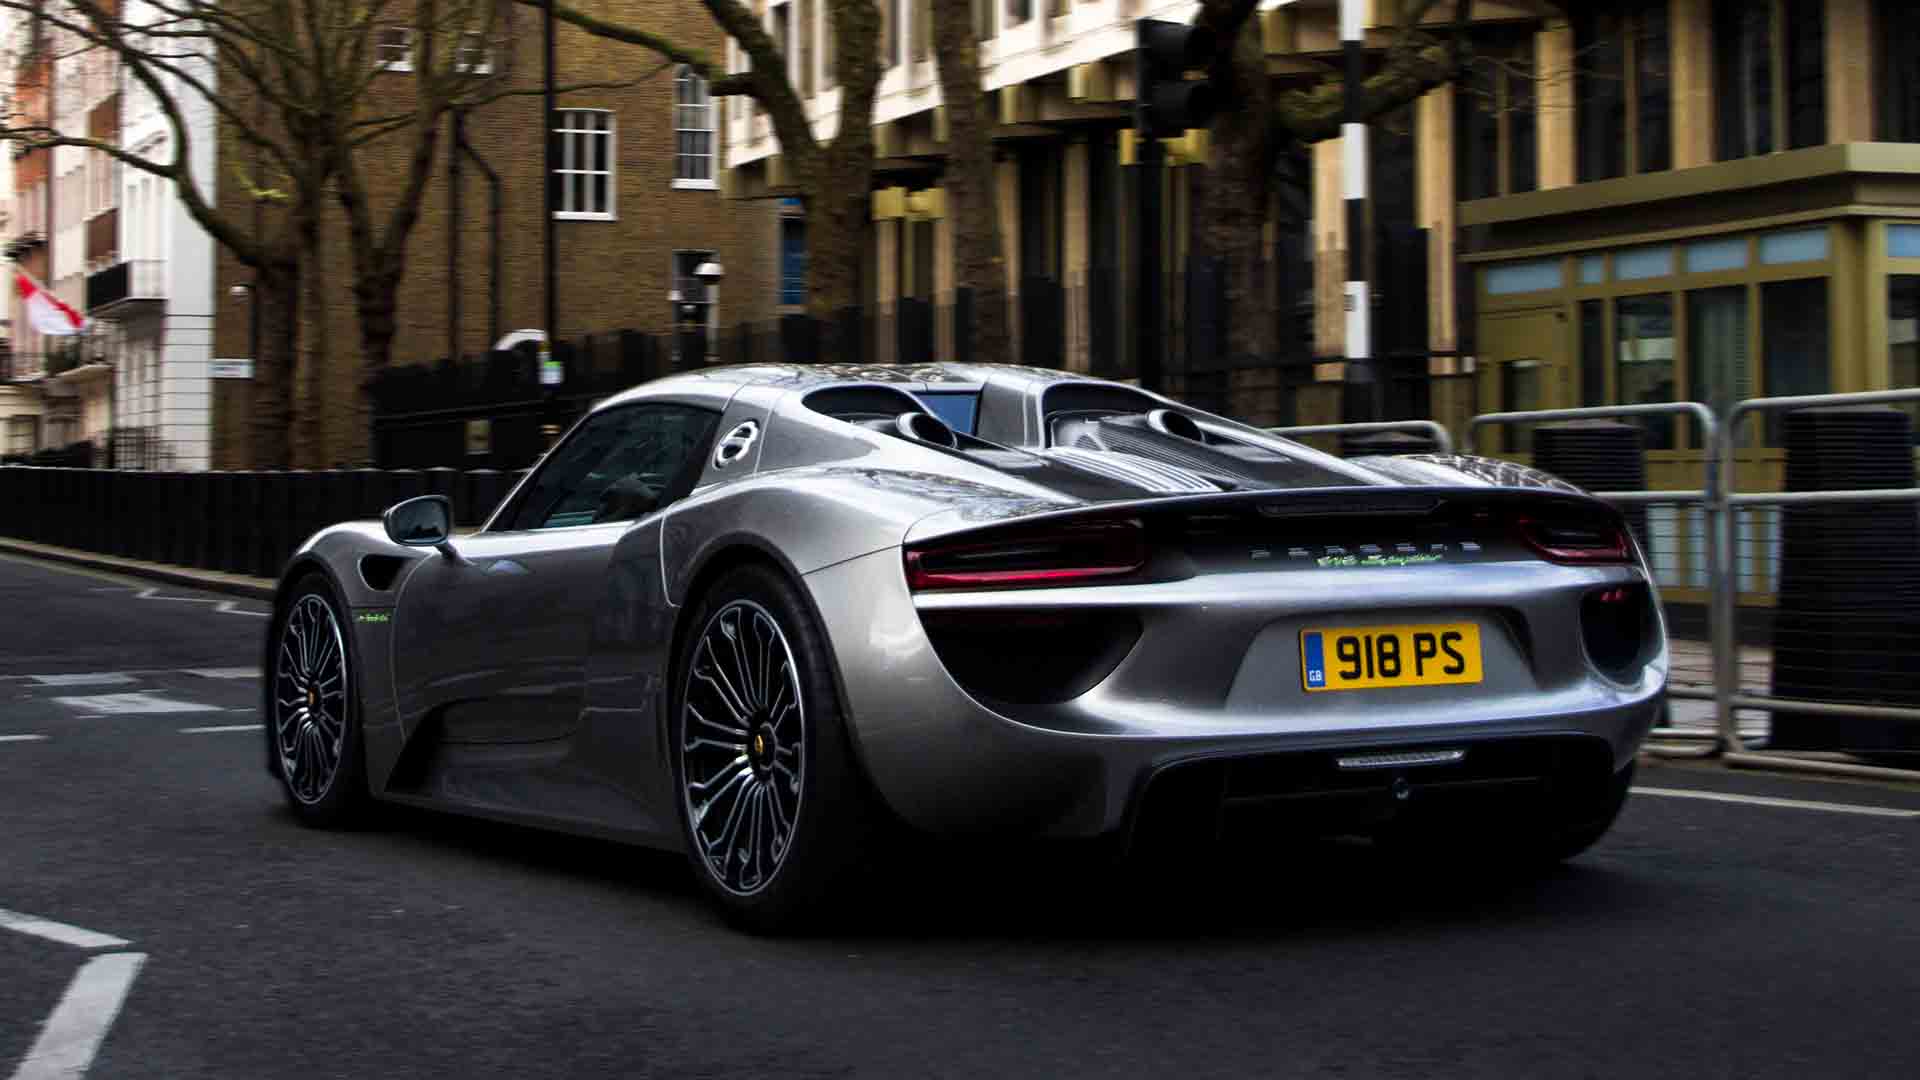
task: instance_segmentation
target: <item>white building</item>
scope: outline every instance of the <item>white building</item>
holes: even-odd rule
[[[88,317],[114,328],[114,426],[123,433],[119,465],[141,468],[193,470],[208,468],[211,414],[210,368],[213,357],[215,246],[211,236],[190,217],[173,184],[135,167],[112,168],[118,214],[116,258],[93,268],[86,283]],[[174,153],[172,129],[155,98],[138,80],[120,72],[119,144],[145,160],[168,161]],[[175,76],[167,80],[186,121],[192,157],[189,166],[201,191],[212,200],[216,182],[216,126],[213,105]],[[124,11],[128,22],[138,24],[153,6],[143,0],[130,0]],[[200,76],[210,88],[215,78],[210,64]]]

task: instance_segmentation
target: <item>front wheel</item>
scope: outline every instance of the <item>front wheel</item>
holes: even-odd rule
[[[303,823],[318,826],[346,825],[361,815],[368,803],[353,666],[344,619],[325,578],[311,573],[297,585],[274,630],[272,667],[266,702],[270,752],[289,807]]]
[[[869,851],[875,812],[852,755],[825,646],[793,585],[768,567],[748,566],[728,573],[708,591],[689,620],[690,633],[679,653],[671,733],[683,831],[696,877],[730,920],[764,933],[791,929],[824,915],[857,864]]]

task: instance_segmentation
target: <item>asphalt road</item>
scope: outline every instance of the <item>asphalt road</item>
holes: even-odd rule
[[[1515,884],[1409,873],[1358,844],[1233,853],[1193,881],[1138,882],[1050,848],[935,858],[900,880],[882,881],[858,928],[798,941],[753,939],[726,929],[701,903],[679,858],[411,812],[359,833],[320,833],[295,825],[261,766],[260,736],[254,726],[260,604],[0,559],[0,1076],[30,1055],[74,974],[88,958],[134,949],[146,957],[93,1062],[92,1077],[631,1076],[1676,1076],[1920,1076],[1920,817],[1641,794],[1596,850],[1545,880]],[[1665,767],[1643,770],[1641,787],[1920,811],[1920,791]],[[130,942],[91,951],[8,930],[5,912],[28,913]]]

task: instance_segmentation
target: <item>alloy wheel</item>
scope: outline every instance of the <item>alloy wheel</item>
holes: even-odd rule
[[[317,594],[300,596],[286,618],[275,658],[273,728],[281,772],[289,792],[303,805],[316,805],[328,794],[340,770],[346,740],[348,669],[342,630],[330,606]]]
[[[804,791],[806,716],[797,667],[787,638],[770,612],[750,600],[733,600],[711,616],[695,643],[681,700],[680,755],[683,801],[697,852],[718,885],[737,895],[753,895],[771,882],[791,849]]]

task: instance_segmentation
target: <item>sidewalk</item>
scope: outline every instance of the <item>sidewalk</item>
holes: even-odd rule
[[[156,581],[178,586],[260,600],[272,601],[276,583],[270,579],[143,561],[0,537],[0,554],[11,554]]]
[[[1675,638],[1670,643],[1672,661],[1669,686],[1712,692],[1712,650],[1707,642]],[[1770,648],[1743,645],[1739,650],[1740,685],[1743,691],[1758,694],[1770,693],[1772,657]],[[1711,701],[1672,699],[1671,704],[1671,723],[1677,728],[1704,732],[1714,730],[1714,707]],[[1739,730],[1743,739],[1764,739],[1770,732],[1770,714],[1762,710],[1738,709]]]

